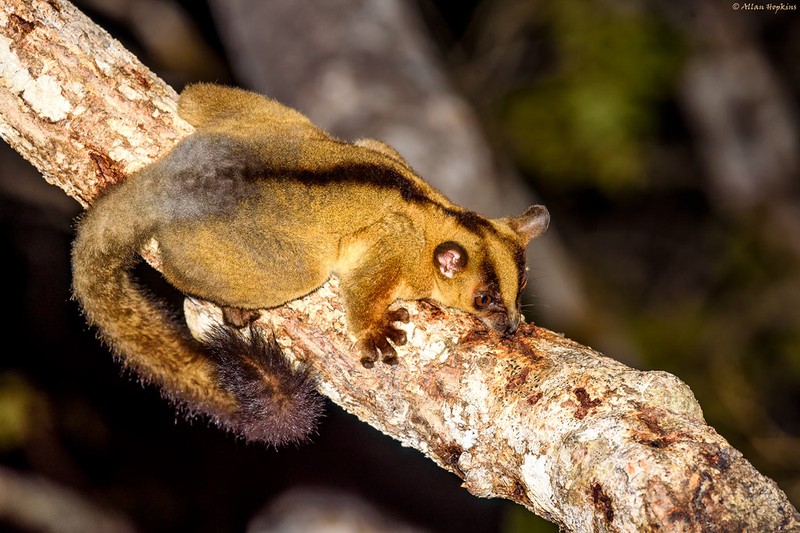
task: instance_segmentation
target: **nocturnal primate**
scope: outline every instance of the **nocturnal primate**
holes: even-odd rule
[[[341,141],[314,126],[305,116],[269,98],[243,90],[207,84],[190,85],[179,97],[179,114],[197,129],[165,156],[104,193],[80,221],[73,251],[74,293],[89,320],[118,355],[146,380],[158,383],[164,394],[190,410],[206,412],[218,423],[249,438],[277,444],[304,438],[321,406],[307,377],[292,370],[273,341],[263,341],[256,335],[242,336],[232,327],[220,327],[202,344],[130,275],[139,251],[152,237],[158,242],[163,276],[182,293],[220,304],[228,323],[242,328],[254,310],[278,306],[311,292],[336,274],[356,355],[368,369],[376,362],[396,363],[395,347],[406,342],[406,333],[395,324],[410,320],[406,309],[388,310],[394,300],[430,299],[472,313],[498,333],[512,334],[520,322],[520,294],[526,283],[525,245],[548,228],[549,214],[543,206],[533,206],[516,218],[488,219],[457,206],[417,176],[396,150],[376,140]]]

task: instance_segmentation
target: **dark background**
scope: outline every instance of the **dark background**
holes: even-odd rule
[[[534,264],[529,318],[640,369],[665,369],[687,382],[698,397],[708,421],[762,472],[776,480],[796,506],[800,501],[800,224],[797,101],[800,88],[800,18],[796,10],[775,13],[732,8],[728,2],[522,1],[445,2],[423,0],[409,5],[426,50],[449,90],[468,101],[497,166],[546,204],[553,215],[552,241],[566,258],[569,270],[544,258]],[[0,476],[16,476],[61,488],[145,531],[234,531],[244,529],[259,509],[290,489],[315,488],[355,494],[398,519],[431,531],[542,531],[554,529],[510,502],[477,499],[459,487],[459,479],[331,405],[312,444],[276,450],[247,445],[197,420],[187,421],[133,376],[124,374],[86,325],[70,298],[69,249],[79,205],[42,179],[8,147],[0,151],[0,244],[3,250],[7,304],[0,320],[7,340],[0,363],[0,465]],[[219,32],[218,11],[194,0],[141,2],[91,0],[77,5],[176,88],[199,79],[250,86],[242,67],[231,60],[230,33]],[[556,275],[546,269],[555,267],[581,295],[571,307],[547,291]],[[0,503],[0,526],[19,528],[19,520]],[[357,17],[360,2],[350,3]]]

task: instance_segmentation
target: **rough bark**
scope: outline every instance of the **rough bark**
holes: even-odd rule
[[[636,371],[543,328],[525,324],[513,338],[501,338],[484,330],[477,321],[461,313],[424,303],[406,304],[412,314],[408,346],[400,348],[400,365],[364,369],[353,354],[334,280],[311,295],[265,314],[263,320],[272,328],[289,355],[309,364],[318,376],[320,391],[376,428],[417,449],[464,480],[464,486],[477,496],[510,498],[571,531],[643,531],[661,529],[684,531],[787,531],[800,529],[800,516],[774,482],[760,474],[706,423],[690,390],[672,374]],[[175,115],[174,93],[122,48],[66,2],[57,0],[4,0],[0,13],[0,130],[4,139],[33,163],[49,179],[86,204],[105,187],[166,150],[189,131]],[[205,304],[187,300],[187,314],[193,324],[201,324],[217,311]]]
[[[85,206],[108,185],[116,182],[155,158],[192,130],[176,113],[176,93],[103,30],[84,17],[69,2],[2,1],[0,44],[0,107],[3,116],[0,125],[0,135],[40,171],[47,181],[58,186]]]

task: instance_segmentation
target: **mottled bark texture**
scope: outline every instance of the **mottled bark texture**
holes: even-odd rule
[[[2,0],[0,11],[0,136],[37,168],[48,182],[58,186],[85,206],[108,185],[151,161],[191,131],[190,126],[176,116],[176,93],[103,30],[91,22],[67,2],[43,1]]]
[[[422,452],[463,479],[465,487],[477,496],[510,498],[571,531],[787,531],[800,529],[800,516],[774,482],[763,476],[705,422],[690,389],[669,373],[635,371],[543,328],[525,324],[513,338],[499,338],[466,315],[426,303],[410,304],[409,345],[399,348],[400,365],[364,369],[353,354],[334,280],[313,294],[263,315],[290,356],[307,363],[318,376],[320,391],[367,422]],[[0,11],[0,128],[3,138],[38,167],[47,178],[87,205],[108,184],[162,153],[189,131],[175,115],[174,93],[115,42],[67,3],[57,0],[5,0]],[[197,325],[218,311],[206,305],[187,300],[189,321]]]

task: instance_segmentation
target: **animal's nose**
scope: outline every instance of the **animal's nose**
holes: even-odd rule
[[[508,318],[508,321],[502,333],[503,335],[508,336],[513,335],[518,328],[520,321],[520,315],[516,314],[515,316]]]

